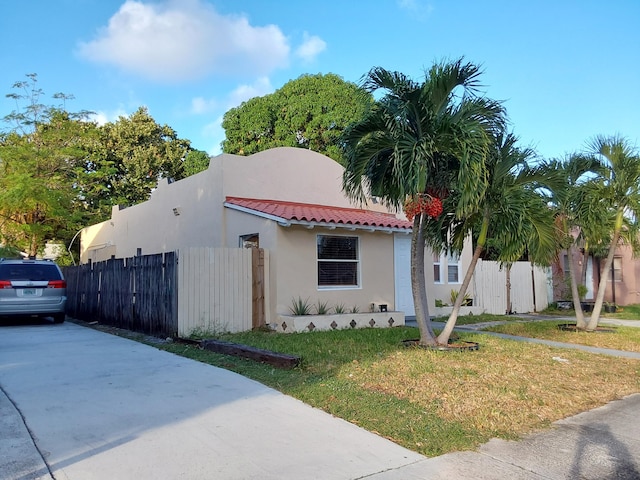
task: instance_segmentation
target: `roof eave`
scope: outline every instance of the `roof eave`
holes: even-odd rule
[[[401,233],[410,234],[413,230],[406,228],[356,224],[329,222],[319,222],[311,221],[291,220],[273,215],[249,208],[241,206],[228,202],[224,202],[224,207],[277,222],[280,226],[287,227],[294,225],[304,226],[309,229],[318,228],[325,228],[330,230],[339,229],[344,229],[352,231],[356,230],[373,232],[378,231],[389,233]]]

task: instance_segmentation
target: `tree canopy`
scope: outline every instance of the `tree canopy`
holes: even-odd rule
[[[85,121],[86,113],[70,114],[60,107],[42,105],[40,98],[43,93],[37,86],[37,76],[29,75],[28,80],[15,83],[14,88],[19,92],[7,95],[18,102],[26,100],[26,108],[15,111],[5,117],[5,121],[12,125],[12,129],[0,135],[0,232],[3,244],[21,249],[29,255],[36,255],[46,240],[65,235],[69,228],[74,228],[76,219],[78,171],[84,161],[86,152],[81,147],[82,139],[91,135],[95,125]],[[58,95],[57,99],[70,97]]]
[[[334,74],[304,75],[287,83],[273,93],[262,97],[255,97],[232,109],[225,113],[222,124],[226,137],[222,144],[224,153],[248,155],[276,147],[287,146],[305,148],[324,154],[339,162],[343,161],[339,141],[344,130],[349,124],[361,120],[373,101],[371,94],[363,91],[355,84],[346,81]]]
[[[6,96],[16,101],[16,109],[3,118],[8,127],[0,136],[0,245],[16,247],[30,255],[35,255],[44,248],[46,241],[54,239],[69,241],[81,227],[104,220],[109,216],[112,206],[118,204],[128,205],[147,200],[160,177],[179,179],[202,170],[208,166],[208,156],[203,152],[192,152],[189,141],[178,138],[175,131],[166,125],[159,125],[143,107],[132,114],[101,126],[88,120],[90,112],[83,111],[75,113],[66,110],[66,104],[73,96],[57,94],[52,97],[62,104],[53,106],[42,103],[43,92],[37,85],[37,75],[30,73],[25,81],[15,82],[14,91]]]

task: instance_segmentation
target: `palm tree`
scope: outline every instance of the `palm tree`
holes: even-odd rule
[[[528,253],[530,259],[542,264],[549,264],[555,251],[556,234],[550,209],[546,206],[547,200],[539,191],[540,185],[552,182],[553,178],[545,175],[544,169],[529,164],[534,155],[533,150],[516,148],[517,138],[512,134],[497,132],[484,163],[487,174],[486,189],[477,205],[460,208],[458,195],[452,194],[451,200],[458,211],[457,215],[444,216],[440,221],[432,222],[434,230],[427,238],[434,250],[439,251],[445,249],[460,253],[465,239],[471,230],[475,243],[474,252],[459,291],[451,313],[442,331],[437,339],[438,343],[447,343],[457,320],[464,296],[470,284],[477,262],[489,242],[494,250],[498,252],[498,259],[509,268],[512,263]]]
[[[585,260],[588,256],[589,247],[590,243],[600,243],[602,234],[602,225],[606,223],[601,203],[594,195],[593,182],[600,170],[600,163],[591,158],[578,154],[573,154],[562,160],[552,160],[544,163],[543,167],[549,176],[556,176],[558,180],[549,190],[550,196],[550,202],[554,210],[555,222],[558,229],[558,251],[566,249],[569,259],[568,264],[570,280],[570,286],[576,319],[576,326],[580,329],[585,329],[587,325],[582,308],[578,285],[578,277],[573,260],[579,244],[583,245]],[[586,275],[586,262],[580,277]],[[584,285],[584,279],[580,283]]]
[[[389,207],[399,210],[407,199],[430,200],[446,192],[461,170],[466,172],[460,184],[460,205],[469,206],[477,204],[482,196],[486,182],[484,159],[488,151],[492,130],[504,123],[504,113],[501,105],[478,95],[480,68],[461,59],[453,62],[436,63],[426,74],[423,82],[415,82],[399,72],[392,72],[379,67],[372,69],[365,78],[363,88],[371,93],[382,91],[385,95],[374,104],[363,120],[351,126],[343,137],[345,153],[344,189],[349,197],[364,202],[369,194],[378,197]],[[411,250],[411,270],[412,290],[421,345],[436,345],[437,341],[429,317],[424,271],[424,262],[426,239],[424,230],[429,217],[425,209],[417,211],[414,217]]]
[[[603,303],[608,277],[606,273],[610,271],[612,265],[615,252],[620,243],[628,243],[633,247],[637,245],[636,238],[630,238],[629,234],[635,235],[637,231],[637,221],[640,210],[640,158],[637,151],[632,147],[626,139],[618,136],[596,136],[590,144],[591,156],[602,163],[604,170],[603,174],[595,183],[596,191],[602,204],[608,206],[613,216],[613,221],[610,236],[608,253],[603,267],[593,311],[587,326],[587,330],[591,331],[597,328]]]

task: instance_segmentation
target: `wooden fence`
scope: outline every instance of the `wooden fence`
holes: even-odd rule
[[[158,336],[175,336],[178,330],[177,307],[177,255],[174,251],[162,254],[139,256],[123,259],[112,258],[106,261],[64,268],[64,272],[67,283],[67,312],[70,316],[87,321],[97,321],[103,324]]]
[[[549,296],[549,273],[548,269],[532,266],[531,262],[516,262],[512,265],[510,274],[511,290],[511,312],[524,313],[540,311],[548,306]],[[485,312],[495,314],[504,314],[507,310],[507,294],[506,267],[501,268],[499,262],[479,260],[474,273],[474,283],[475,295],[474,306],[478,306]]]
[[[263,249],[189,248],[174,252],[117,259],[64,268],[64,273],[67,280],[67,314],[73,317],[157,336],[186,337],[196,332],[210,333],[245,331],[265,325],[265,270],[268,266],[268,257]]]

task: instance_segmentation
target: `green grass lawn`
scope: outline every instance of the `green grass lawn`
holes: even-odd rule
[[[461,333],[459,339],[481,343],[478,351],[456,352],[439,352],[404,347],[400,342],[420,336],[416,328],[396,327],[385,329],[369,329],[283,334],[261,331],[220,336],[224,340],[279,352],[302,356],[302,362],[299,368],[285,370],[239,358],[212,353],[191,345],[175,343],[155,345],[175,353],[237,372],[376,433],[408,448],[429,456],[455,451],[473,449],[493,437],[510,439],[547,426],[554,421],[604,404],[614,399],[640,391],[640,362],[502,339],[481,334]],[[474,316],[473,320],[491,321],[490,317]]]
[[[640,327],[625,327],[600,324],[600,331],[592,332],[560,330],[559,326],[570,322],[558,320],[550,321],[522,322],[514,322],[507,324],[487,327],[483,330],[513,335],[550,340],[560,342],[577,344],[628,351],[640,352]]]

